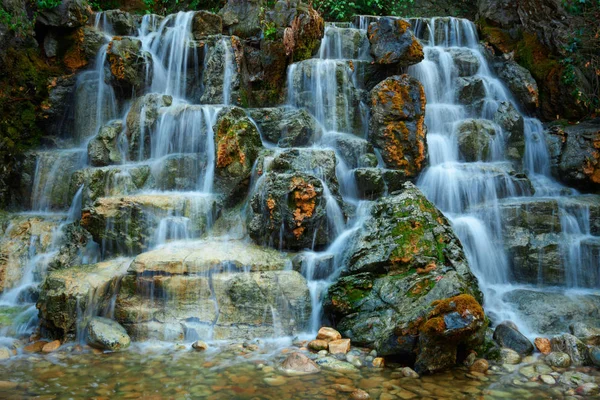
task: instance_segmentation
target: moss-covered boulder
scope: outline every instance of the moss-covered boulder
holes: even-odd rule
[[[309,112],[304,109],[274,108],[259,108],[249,110],[249,114],[257,124],[261,131],[263,138],[282,147],[297,147],[310,146],[316,142],[322,135],[322,129],[317,121]]]
[[[408,66],[418,63],[423,60],[424,56],[422,45],[414,35],[410,29],[411,25],[408,21],[398,18],[383,17],[377,19],[369,24],[368,31],[368,38],[371,45],[371,54],[377,64],[394,64],[402,66]]]
[[[406,363],[414,363],[416,353],[417,367],[420,371],[434,371],[453,365],[457,360],[457,348],[464,344],[473,349],[481,342],[479,336],[484,327],[483,314],[478,303],[482,298],[475,278],[471,272],[461,245],[443,214],[411,183],[405,183],[402,193],[380,199],[373,204],[362,228],[350,239],[343,261],[347,266],[342,275],[330,288],[325,303],[325,310],[343,336],[351,338],[353,343],[375,348],[379,354],[399,356]],[[432,354],[439,351],[440,361],[435,360]],[[461,295],[467,296],[459,299],[444,300]],[[432,324],[437,324],[437,329],[429,330]],[[428,320],[439,318],[428,325]]]
[[[486,161],[491,160],[494,153],[494,142],[497,138],[496,125],[489,120],[479,119],[468,119],[461,122],[456,128],[455,132],[459,150],[464,159],[469,162],[480,161]],[[503,146],[500,142],[498,147]]]
[[[40,297],[37,304],[43,332],[53,338],[64,340],[74,340],[86,327],[89,320],[102,310],[108,309],[118,286],[118,278],[126,274],[132,259],[116,259],[95,264],[78,266],[50,272],[42,284]]]
[[[133,94],[138,94],[151,82],[147,82],[147,78],[152,76],[152,59],[149,53],[142,50],[142,44],[140,40],[135,38],[115,36],[109,44],[107,51],[107,60],[110,71],[110,80],[112,84],[120,93],[124,97],[129,98]]]
[[[425,165],[427,151],[426,144],[425,108],[426,104],[425,93],[423,87],[419,81],[407,75],[389,77],[374,87],[370,94],[371,102],[371,119],[369,129],[369,137],[374,146],[380,150],[382,158],[388,168],[404,170],[407,177],[416,177]]]
[[[253,167],[262,146],[260,135],[253,121],[248,117],[243,109],[231,106],[220,111],[213,129],[214,133],[215,163],[215,191],[223,196],[225,203],[236,202],[245,196],[247,192]]]
[[[109,26],[103,28],[108,30],[115,35],[120,36],[136,36],[137,32],[137,26],[135,21],[134,16],[127,12],[119,9],[109,10],[103,12],[102,16],[108,24]]]

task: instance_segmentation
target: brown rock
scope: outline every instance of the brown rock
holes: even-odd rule
[[[289,355],[283,362],[281,365],[281,369],[288,375],[304,375],[318,373],[320,370],[319,366],[305,355],[301,353],[295,352]]]
[[[343,384],[335,384],[331,386],[331,388],[339,392],[343,392],[350,393],[355,391],[356,389],[352,386],[347,385]]]
[[[489,364],[487,360],[483,359],[476,359],[469,369],[472,372],[476,372],[484,374],[488,371],[489,367]]]
[[[552,351],[551,348],[551,343],[549,339],[547,338],[537,337],[539,338],[535,338],[534,343],[535,347],[543,354],[548,354]]]
[[[7,381],[0,381],[0,390],[12,390],[17,388],[18,384],[17,382]]]
[[[321,327],[318,332],[316,339],[319,340],[324,340],[328,342],[341,339],[342,337],[340,333],[334,329],[329,327]]]
[[[350,395],[350,399],[355,400],[365,400],[370,398],[369,394],[365,391],[360,389],[355,389]]]
[[[337,339],[339,340],[334,340],[330,342],[329,343],[329,352],[332,354],[347,354],[350,349],[351,344],[351,340],[349,339]]]
[[[372,363],[373,367],[378,368],[382,368],[385,366],[385,362],[384,358],[380,357],[377,357],[373,359]]]
[[[317,352],[323,350],[327,350],[328,348],[328,342],[325,340],[316,339],[308,343],[308,347],[309,349]]]
[[[39,341],[32,343],[24,347],[23,350],[28,353],[36,353],[41,352],[43,348],[49,342],[45,341]]]
[[[208,346],[205,342],[198,340],[192,344],[192,348],[198,351],[203,351],[207,349],[208,347]]]
[[[56,351],[61,345],[61,344],[60,340],[54,340],[54,341],[44,344],[41,350],[44,353],[50,353]]]

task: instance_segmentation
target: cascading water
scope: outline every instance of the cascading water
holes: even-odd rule
[[[594,260],[593,252],[584,253],[579,245],[592,237],[589,228],[589,213],[572,201],[575,210],[568,211],[569,200],[559,195],[576,193],[561,186],[550,177],[550,163],[541,123],[533,118],[524,117],[523,130],[525,149],[522,159],[510,159],[505,150],[509,134],[499,125],[497,115],[501,107],[518,106],[502,82],[494,76],[479,46],[476,29],[471,21],[453,18],[412,19],[415,35],[423,41],[425,58],[421,63],[410,67],[409,72],[422,82],[427,96],[426,123],[428,127],[429,165],[419,178],[418,185],[428,197],[448,216],[463,244],[472,269],[478,278],[485,297],[485,309],[496,323],[509,318],[519,324],[525,332],[531,335],[530,322],[503,300],[505,295],[525,283],[515,278],[512,255],[505,250],[503,234],[505,221],[503,211],[512,204],[550,200],[558,202],[562,237],[560,249],[566,271],[564,279],[565,286],[572,287],[588,286],[581,278],[586,272],[598,269],[588,264]],[[483,151],[468,154],[469,148],[463,144],[470,139],[463,136],[474,124],[479,139],[483,133],[480,126],[489,126],[490,138]],[[461,88],[474,82],[481,83],[484,90],[480,97],[462,98]],[[518,179],[515,171],[521,162],[529,180]],[[535,284],[545,286],[546,282],[541,276]]]

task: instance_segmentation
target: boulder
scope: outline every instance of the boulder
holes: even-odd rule
[[[223,23],[222,19],[219,15],[206,11],[199,11],[194,14],[192,25],[192,33],[195,39],[198,40],[202,39],[208,36],[221,34],[223,31]]]
[[[496,72],[508,87],[515,97],[523,109],[524,109],[531,113],[535,113],[539,105],[539,92],[537,83],[529,71],[515,62],[515,61],[510,60],[499,64],[497,69],[496,67]]]
[[[138,94],[152,82],[147,81],[148,77],[152,77],[152,59],[150,55],[142,50],[142,44],[139,39],[128,37],[121,37],[117,36],[112,39],[108,46],[107,53],[107,59],[110,69],[110,81],[114,87],[118,89],[123,96],[129,98],[133,94]]]
[[[92,14],[91,7],[83,0],[65,0],[60,2],[57,6],[44,8],[40,10],[36,18],[36,22],[47,27],[62,28],[73,28],[80,27],[86,24]]]
[[[336,330],[332,328],[328,327],[321,327],[318,332],[317,335],[316,339],[318,340],[322,340],[328,342],[342,339],[342,337],[340,333]]]
[[[117,36],[137,36],[137,26],[133,16],[127,12],[117,9],[115,10],[108,10],[103,12],[102,16],[109,25],[108,30],[113,32],[112,33]]]
[[[499,106],[494,116],[492,121],[502,128],[505,134],[506,147],[505,152],[508,159],[519,165],[521,164],[525,153],[524,118],[516,109],[512,103],[507,101],[499,102]]]
[[[458,124],[455,130],[459,150],[464,158],[467,162],[484,161],[488,161],[494,158],[494,155],[498,156],[495,151],[498,146],[494,146],[497,136],[497,126],[489,120],[481,119],[466,119]]]
[[[447,50],[453,60],[456,71],[459,77],[467,77],[475,75],[479,69],[480,65],[480,60],[472,50],[465,48],[451,48]]]
[[[108,308],[112,300],[114,287],[119,278],[125,274],[132,259],[116,259],[96,264],[77,266],[50,272],[41,285],[40,297],[37,304],[42,330],[51,337],[63,340],[74,340],[79,331],[84,329],[90,318],[96,311]]]
[[[501,348],[498,360],[500,362],[503,364],[515,365],[521,363],[522,359],[521,355],[515,351],[509,348]]]
[[[123,128],[123,122],[120,120],[115,120],[100,128],[98,133],[88,144],[88,155],[89,161],[92,166],[105,166],[113,164],[120,164],[122,161],[121,153],[118,147],[118,140]]]
[[[538,351],[543,354],[549,354],[551,351],[551,343],[549,339],[547,338],[538,337],[534,339],[534,344]]]
[[[192,348],[197,351],[204,351],[208,349],[208,345],[204,342],[200,340],[197,340],[192,344]]]
[[[553,367],[564,368],[568,368],[571,364],[571,360],[569,355],[565,353],[555,351],[548,354],[545,358],[546,363]]]
[[[596,346],[600,345],[600,328],[588,325],[584,323],[580,322],[576,322],[568,326],[570,331],[570,332],[579,339],[588,345]]]
[[[135,340],[156,339],[171,341],[206,339],[214,340],[229,339],[250,339],[278,335],[293,335],[304,330],[309,322],[311,302],[306,279],[296,271],[283,270],[289,261],[286,257],[277,251],[235,241],[186,241],[139,255],[132,264],[129,275],[123,278],[115,304],[115,319],[121,323]]]
[[[327,202],[333,200],[326,198],[322,181],[314,176],[299,172],[289,173],[267,172],[260,180],[250,203],[252,211],[248,228],[250,235],[256,243],[289,249],[322,248],[331,242],[335,234],[329,228],[327,213]]]
[[[514,350],[521,355],[526,356],[533,352],[533,346],[529,340],[509,323],[503,322],[497,326],[494,332],[493,338],[500,346]]]
[[[480,336],[485,326],[482,309],[475,298],[482,299],[476,280],[470,271],[460,243],[444,217],[413,184],[406,183],[402,193],[380,199],[371,206],[363,227],[352,236],[345,251],[343,264],[347,266],[342,275],[329,289],[324,305],[327,315],[336,322],[336,328],[356,345],[372,347],[382,356],[393,355],[411,362],[417,353],[418,369],[422,371],[433,371],[453,365],[457,360],[457,346],[475,347],[482,340]],[[430,329],[423,330],[428,320]]]
[[[314,374],[320,372],[320,369],[318,365],[304,354],[296,352],[289,355],[282,363],[280,369],[287,375],[305,375]]]
[[[243,38],[248,38],[254,36],[259,35],[261,31],[261,14],[265,4],[263,0],[228,0],[225,5],[217,14],[222,18],[223,33],[225,33]]]
[[[474,110],[479,109],[486,96],[486,90],[483,78],[475,76],[476,77],[460,77],[456,79],[456,98],[458,102]]]
[[[371,45],[371,54],[376,63],[381,64],[395,64],[404,67],[418,63],[424,59],[422,44],[415,37],[410,29],[410,23],[403,19],[387,17],[382,17],[369,24],[368,31],[368,38]]]
[[[117,351],[129,347],[131,340],[124,328],[113,320],[100,317],[94,317],[90,322],[87,329],[87,343],[91,346],[102,350]]]
[[[377,158],[375,155],[373,145],[368,141],[351,134],[328,132],[326,136],[323,137],[322,142],[336,149],[337,154],[349,169],[353,169],[361,167],[377,167]]]
[[[248,190],[252,169],[257,158],[262,144],[259,132],[253,122],[241,108],[233,107],[220,110],[213,128],[215,147],[215,191],[222,195],[226,204],[235,203],[245,196]]]
[[[204,58],[204,69],[202,75],[203,92],[199,102],[202,104],[241,104],[241,95],[240,91],[241,79],[240,71],[242,70],[243,51],[243,47],[239,38],[235,36],[223,37],[215,41],[209,47],[208,52]],[[193,76],[192,80],[198,79]],[[244,2],[250,4],[249,0]]]
[[[330,354],[345,354],[349,352],[350,350],[351,344],[351,340],[349,339],[336,339],[338,340],[333,340],[328,343],[328,350]]]
[[[547,132],[547,136],[558,138],[557,149],[554,164],[552,167],[554,176],[558,179],[566,184],[574,187],[585,192],[600,193],[600,119],[596,119],[589,121],[580,123],[576,125],[569,125],[562,127],[558,125],[550,127]]]
[[[319,140],[322,134],[322,129],[317,121],[309,112],[304,109],[274,108],[249,109],[249,114],[256,123],[260,130],[262,137],[270,142],[277,144],[280,147],[307,147],[312,145]]]
[[[371,90],[371,117],[369,129],[369,137],[374,146],[380,150],[383,160],[388,168],[403,170],[408,178],[416,177],[424,166],[427,152],[425,135],[426,129],[424,122],[426,100],[424,90],[419,81],[407,75],[389,77]]]
[[[172,103],[172,97],[167,95],[152,93],[140,97],[135,100],[130,108],[126,118],[126,134],[128,145],[129,158],[133,160],[142,160],[150,157],[151,145],[151,133],[159,118],[159,112],[162,107],[169,107]]]
[[[566,333],[552,338],[551,339],[551,347],[553,352],[565,353],[569,357],[572,364],[576,366],[584,366],[591,365],[591,360],[590,360],[588,347],[580,340],[571,334]],[[562,359],[567,359],[563,355]]]
[[[289,60],[284,43],[280,41],[272,40],[261,40],[257,46],[254,42],[243,42],[244,64],[244,68],[242,72],[241,97],[243,97],[243,103],[244,107],[275,107],[285,102],[285,92],[287,81],[287,69]]]

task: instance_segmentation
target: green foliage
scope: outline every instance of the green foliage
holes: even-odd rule
[[[88,2],[94,11],[101,11],[113,9],[116,9],[120,7],[119,1],[117,0],[89,0]]]
[[[323,16],[327,21],[348,21],[355,15],[391,15],[406,16],[411,15],[411,11],[415,0],[399,0],[395,1],[379,0],[314,0],[313,5]]]
[[[51,9],[57,7],[61,4],[62,0],[37,0],[36,4],[37,4],[38,9],[42,10],[45,9]]]
[[[0,5],[0,23],[6,26],[8,30],[12,32],[17,36],[22,37],[26,35],[33,27],[33,23],[27,17],[25,13],[19,15],[15,13],[11,13],[7,11]]]

